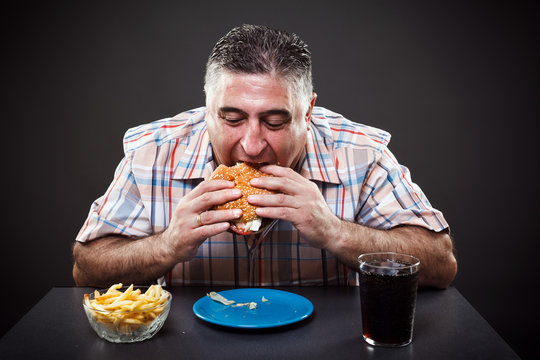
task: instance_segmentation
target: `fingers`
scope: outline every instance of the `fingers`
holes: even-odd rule
[[[205,211],[199,214],[196,218],[195,233],[202,238],[207,238],[223,232],[229,229],[230,225],[229,221],[240,218],[243,212],[239,209],[232,209],[230,210],[221,210],[217,211],[211,210]]]
[[[297,173],[293,169],[273,165],[269,165],[261,168],[265,173],[275,175],[271,177],[261,177],[252,179],[250,183],[252,186],[274,191],[281,193],[292,195],[296,195],[307,192],[305,190],[318,191],[317,185]]]
[[[258,206],[273,207],[287,207],[296,208],[301,207],[296,197],[288,195],[281,193],[277,194],[253,195],[248,196],[247,200],[250,204]]]
[[[194,204],[194,211],[199,213],[215,206],[223,204],[229,201],[238,199],[242,196],[242,192],[238,189],[226,189],[212,192],[205,193],[195,199]]]
[[[299,181],[301,181],[301,179],[306,179],[292,169],[287,167],[284,167],[276,165],[267,165],[260,168],[261,171],[267,174],[273,175],[274,177],[283,178],[288,178],[292,180]]]
[[[205,211],[199,214],[197,218],[197,227],[198,227],[221,222],[227,222],[236,219],[240,218],[242,215],[242,211],[239,209],[232,209],[228,210],[211,210]]]
[[[221,223],[217,223],[206,225],[201,226],[195,229],[194,230],[194,231],[199,239],[203,240],[209,237],[214,236],[223,232],[229,229],[230,225],[230,223],[226,222],[219,222]]]
[[[200,184],[191,192],[186,196],[187,200],[191,201],[191,209],[193,212],[200,213],[217,205],[220,205],[232,200],[236,200],[242,196],[240,189],[233,189],[234,183],[229,181],[219,180],[213,180],[211,181],[205,181]]]
[[[222,211],[220,212],[211,210],[215,205],[219,205],[241,197],[241,191],[237,189],[233,189],[234,183],[229,181],[219,180],[203,181],[183,198],[178,203],[171,220],[169,226],[175,229],[174,233],[178,236],[185,236],[187,231],[203,228],[203,232],[208,232],[208,234],[215,234],[215,231],[224,231],[223,228],[227,229],[229,225],[228,221],[242,216],[236,211]],[[213,229],[206,227],[206,225],[212,225],[222,223]]]
[[[189,201],[194,199],[206,193],[210,192],[214,192],[219,190],[232,189],[234,186],[234,182],[230,181],[222,180],[214,180],[208,181],[208,180],[202,182],[198,185],[190,192],[183,198],[187,199]]]
[[[252,195],[248,196],[248,203],[259,206],[256,210],[257,215],[262,217],[284,219],[299,224],[307,218],[308,209],[312,209],[319,206],[321,201],[325,202],[317,185],[289,168],[273,165],[261,167],[261,171],[274,176],[269,177],[253,178],[250,185],[274,191],[278,194]]]
[[[214,236],[228,230],[230,226],[229,221],[242,216],[242,210],[212,210],[213,207],[241,197],[241,190],[233,189],[234,183],[229,181],[218,180],[203,181],[179,201],[167,228],[162,234],[163,241],[179,261],[185,261],[193,258],[202,242],[209,237]]]
[[[289,207],[259,207],[254,210],[258,216],[265,218],[274,219],[278,219],[290,221],[291,223],[295,223],[296,217],[296,213],[294,212],[295,208]]]

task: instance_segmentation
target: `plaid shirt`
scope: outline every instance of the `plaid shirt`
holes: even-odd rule
[[[437,232],[449,227],[440,211],[433,208],[419,187],[412,182],[407,168],[400,165],[387,147],[391,135],[381,130],[349,121],[340,115],[320,107],[315,107],[306,144],[297,171],[318,185],[331,211],[339,218],[378,229],[389,229],[398,225],[418,225]],[[76,239],[83,242],[109,235],[121,235],[142,237],[163,231],[168,225],[176,205],[179,200],[210,175],[216,167],[205,121],[205,107],[127,130],[124,140],[125,157],[118,166],[112,183],[104,195],[92,204],[88,217]],[[323,250],[311,247],[290,222],[280,220],[269,235],[257,247],[256,236],[244,236],[226,232],[207,239],[200,247],[192,260],[178,264],[159,281],[175,285],[207,285],[259,286],[345,284],[355,282],[356,275],[331,254]]]

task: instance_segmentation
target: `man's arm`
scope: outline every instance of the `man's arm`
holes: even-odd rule
[[[75,261],[73,269],[73,277],[77,286],[84,286],[107,287],[114,283],[121,282],[127,284],[148,284],[153,282],[172,268],[175,264],[170,255],[161,244],[160,234],[148,237],[137,239],[123,237],[105,237],[84,243],[76,242],[73,249],[73,254]]]
[[[180,201],[174,211],[173,216],[167,229],[161,233],[138,239],[118,236],[105,237],[82,243],[76,242],[73,249],[74,262],[73,275],[76,284],[80,286],[88,286],[107,287],[114,283],[122,282],[128,284],[144,284],[152,282],[165,274],[179,262],[191,260],[196,254],[199,247],[207,238],[227,230],[230,225],[228,221],[238,218],[243,214],[237,209],[215,211],[210,209],[215,205],[239,198],[242,194],[238,189],[232,189],[234,183],[222,180],[203,181]],[[198,214],[203,225],[198,224],[197,219]]]
[[[457,270],[457,264],[453,251],[452,240],[446,232],[434,232],[421,227],[413,226],[402,226],[387,230],[379,230],[353,223],[340,220],[334,217],[339,222],[337,229],[332,236],[330,232],[326,237],[329,241],[323,246],[326,250],[338,257],[344,264],[357,271],[358,267],[358,256],[366,252],[389,251],[410,254],[420,259],[419,285],[441,288],[447,288],[455,277]]]
[[[251,180],[252,185],[281,192],[275,195],[257,195],[248,197],[248,202],[261,206],[256,211],[259,216],[263,217],[283,219],[290,221],[314,247],[328,250],[353,270],[358,271],[357,259],[359,255],[369,252],[391,251],[406,253],[417,257],[421,260],[420,285],[446,288],[454,278],[457,270],[457,265],[450,236],[444,232],[438,233],[416,226],[402,226],[387,230],[379,230],[362,225],[341,220],[331,212],[317,186],[291,169],[275,166],[265,166],[262,170],[276,176],[255,179]]]

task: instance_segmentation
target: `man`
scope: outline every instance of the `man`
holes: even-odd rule
[[[384,131],[354,123],[324,108],[316,107],[311,78],[311,56],[305,44],[296,35],[260,26],[245,25],[232,30],[217,43],[208,60],[205,81],[206,106],[129,130],[124,139],[126,156],[118,166],[113,182],[105,194],[95,201],[75,243],[73,276],[78,285],[107,286],[116,282],[143,284],[156,281],[169,284],[214,284],[242,286],[347,284],[355,281],[358,255],[366,252],[391,251],[413,254],[421,259],[420,285],[444,288],[450,284],[456,274],[456,264],[446,222],[440,212],[432,208],[419,187],[412,183],[407,169],[399,165],[387,147],[390,136]],[[227,180],[206,180],[219,164],[232,165],[241,161],[262,164],[261,170],[274,176],[252,180],[252,186],[278,191],[277,195],[250,196],[249,201],[258,207],[258,216],[280,220],[265,239],[229,233],[229,221],[241,216],[241,210],[213,210],[214,206],[239,198],[242,194]]]

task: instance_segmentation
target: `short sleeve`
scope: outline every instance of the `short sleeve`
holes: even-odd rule
[[[150,221],[140,195],[132,170],[132,153],[128,153],[119,164],[115,172],[114,178],[105,194],[96,200],[92,204],[87,218],[76,238],[77,241],[84,242],[96,239],[104,236],[113,235],[135,236],[137,237],[151,235],[151,228]]]
[[[417,225],[437,232],[447,229],[448,225],[442,213],[438,210],[433,208],[419,186],[412,182],[409,170],[404,166],[400,165],[390,151],[386,147],[373,165],[362,188],[362,204],[356,218],[357,222],[377,229],[389,229],[401,225]]]

